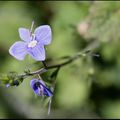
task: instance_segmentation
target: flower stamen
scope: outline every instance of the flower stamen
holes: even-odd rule
[[[32,48],[36,46],[37,45],[37,41],[36,40],[32,40],[28,45],[29,48]]]

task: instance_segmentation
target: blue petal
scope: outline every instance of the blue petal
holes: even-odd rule
[[[51,90],[47,88],[44,89],[44,94],[49,97],[52,96],[53,96],[53,94]]]
[[[27,42],[31,41],[30,32],[30,30],[25,28],[19,28],[18,32],[19,31],[20,38],[25,41]]]
[[[44,61],[45,59],[45,50],[43,45],[38,45],[40,44],[36,45],[36,46],[32,48],[28,48],[28,50],[27,50],[29,55],[34,59],[37,61]]]
[[[15,42],[10,48],[9,51],[10,55],[11,55],[17,59],[19,60],[23,60],[27,53],[27,48],[26,50],[27,46],[25,42],[17,41],[19,42]]]
[[[33,90],[35,93],[35,94],[39,95],[39,93],[38,86],[37,88],[35,84],[37,83],[35,82],[39,82],[38,79],[33,79],[30,81],[30,85]]]
[[[45,95],[49,97],[53,95],[52,91],[48,88],[46,87],[44,82],[41,80],[36,79],[32,79],[30,82],[30,85],[36,95],[37,93],[38,96],[42,96],[39,90],[40,88],[37,87],[36,84],[38,81],[40,84],[43,88],[43,95]]]
[[[52,34],[51,29],[49,25],[43,25],[41,26],[40,26],[36,28],[34,33],[37,41],[38,41],[42,44],[47,45],[51,43],[52,38]]]
[[[37,80],[38,79],[32,79],[30,82],[30,86],[33,88]]]
[[[49,97],[53,95],[52,91],[43,84],[41,82],[41,84],[44,88],[44,95],[49,96]]]

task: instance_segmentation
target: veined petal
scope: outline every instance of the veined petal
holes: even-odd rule
[[[41,80],[36,79],[32,79],[30,82],[30,85],[33,89],[36,82],[38,82],[43,85],[45,86],[45,83]]]
[[[37,61],[44,61],[45,59],[45,50],[43,45],[36,45],[36,46],[32,48],[28,48],[28,53],[31,57]]]
[[[35,84],[37,79],[33,79],[30,81],[30,85],[33,89],[34,88],[34,84]]]
[[[17,59],[19,60],[23,60],[26,54],[27,54],[26,47],[26,43],[19,41],[17,42],[16,42],[10,47],[9,51],[10,55],[11,55]]]
[[[33,79],[30,81],[30,85],[33,90],[34,90],[35,94],[39,95],[39,91],[37,86],[35,85],[37,81],[38,83],[38,80],[37,79]]]
[[[44,88],[44,94],[49,97],[52,96],[53,96],[53,94],[51,90],[47,88]]]
[[[37,93],[38,96],[42,96],[41,91],[40,93],[40,88],[42,91],[44,96],[45,95],[49,97],[53,95],[52,91],[46,87],[45,83],[41,80],[37,79],[33,79],[30,81],[30,85],[36,95]],[[38,84],[38,85],[37,86],[37,84]]]
[[[31,40],[30,33],[29,29],[23,28],[19,28],[19,34],[21,39],[27,42],[29,42]]]
[[[36,79],[32,79],[30,82],[30,85],[36,95],[37,93],[38,96],[42,96],[42,94],[40,92],[40,87],[39,89],[40,85],[43,85],[41,87],[43,88],[42,92],[43,90],[43,94],[44,94],[44,90],[45,83],[41,80]],[[39,84],[38,86],[36,85]]]
[[[47,45],[51,43],[52,38],[52,34],[50,26],[46,25],[42,25],[42,26],[36,28],[34,33],[35,35],[36,40],[40,42],[42,44]]]
[[[41,81],[41,85],[43,86],[44,90],[44,95],[48,96],[49,97],[53,95],[52,91],[48,88],[46,86],[42,80]]]

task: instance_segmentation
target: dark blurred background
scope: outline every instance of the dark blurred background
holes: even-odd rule
[[[46,46],[46,57],[55,59],[64,56],[73,55],[82,50],[88,48],[94,52],[92,53],[99,55],[98,57],[92,55],[81,58],[68,65],[60,70],[58,75],[53,98],[51,112],[51,113],[48,117],[47,112],[47,106],[45,107],[43,106],[43,102],[41,98],[35,96],[30,86],[29,82],[31,78],[26,79],[17,87],[11,87],[7,88],[4,86],[0,86],[0,118],[68,118],[92,118],[90,119],[99,118],[120,118],[120,54],[119,56],[120,48],[120,2],[116,1],[112,2],[113,1],[104,2],[106,1],[0,1],[0,73],[3,74],[7,73],[10,71],[15,71],[19,73],[23,73],[25,69],[29,69],[32,71],[36,70],[40,68],[40,66],[34,65],[34,60],[28,57],[23,61],[19,61],[14,58],[10,55],[8,51],[11,45],[16,41],[20,40],[18,32],[18,28],[21,27],[30,28],[32,22],[34,19],[35,24],[34,28],[38,26],[46,24],[50,25],[52,29],[53,37],[52,43],[48,46]],[[47,79],[48,74],[44,74],[43,77]],[[45,102],[47,103],[47,99]]]

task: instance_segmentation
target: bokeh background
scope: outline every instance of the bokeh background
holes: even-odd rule
[[[99,55],[99,58],[92,55],[83,57],[64,67],[59,71],[57,78],[57,82],[55,87],[54,96],[52,102],[51,114],[48,117],[47,112],[47,104],[45,107],[41,98],[35,96],[30,86],[29,81],[32,79],[30,78],[25,79],[19,86],[6,88],[4,85],[1,85],[0,90],[0,118],[92,118],[90,119],[99,118],[120,118],[120,50],[120,2],[118,1],[74,1],[0,1],[0,71],[1,75],[6,74],[10,71],[15,71],[19,73],[23,73],[25,69],[29,69],[32,71],[36,70],[42,67],[42,64],[34,64],[35,61],[31,58],[27,56],[24,61],[19,61],[14,58],[10,55],[8,51],[11,45],[16,41],[20,40],[18,32],[18,28],[21,27],[30,28],[32,22],[34,19],[35,23],[34,28],[40,25],[46,24],[50,25],[52,29],[53,37],[51,45],[46,46],[46,57],[54,59],[64,56],[73,55],[82,50],[89,48],[95,54]],[[43,74],[44,80],[48,78],[50,72]],[[45,103],[46,105],[47,101],[46,99]]]

